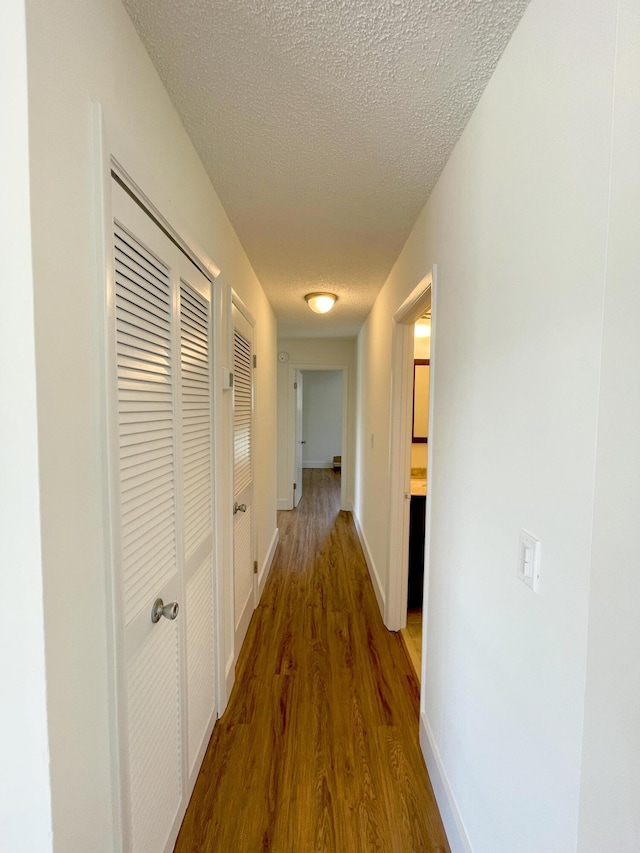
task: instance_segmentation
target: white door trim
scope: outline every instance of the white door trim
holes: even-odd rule
[[[252,327],[255,332],[256,321],[252,314],[237,292],[232,288],[231,292],[232,302]]]
[[[429,396],[429,430],[427,478],[427,496],[431,495],[432,456],[433,448],[433,399],[435,383],[434,367],[435,363],[436,274],[438,269],[435,265],[393,314],[391,407],[390,474],[389,529],[389,571],[385,602],[384,623],[389,630],[397,631],[406,626],[407,607],[409,540],[411,429],[413,382],[413,356],[414,348],[413,325],[430,303],[432,314],[430,387]],[[425,609],[428,590],[428,573],[431,514],[431,501],[427,498],[424,595]],[[424,635],[423,637],[423,663],[425,659]]]
[[[114,853],[130,850],[128,810],[128,760],[125,746],[127,717],[124,684],[124,639],[117,629],[120,610],[121,591],[115,565],[115,556],[119,551],[118,496],[116,487],[118,460],[117,431],[112,426],[117,423],[117,401],[113,392],[115,385],[115,338],[109,325],[114,311],[112,303],[114,291],[112,173],[177,246],[212,283],[211,296],[214,373],[212,388],[214,396],[213,426],[215,439],[219,431],[221,410],[216,404],[219,382],[215,381],[221,335],[218,288],[213,283],[221,271],[205,250],[180,225],[180,218],[168,200],[164,206],[165,216],[149,197],[167,198],[161,178],[151,172],[142,152],[131,146],[127,131],[104,110],[101,104],[94,102],[92,120],[95,187],[96,267],[98,282],[96,305],[96,328],[102,353],[100,427],[104,452],[101,470],[104,504],[107,509],[104,519],[106,642],[112,795],[112,819],[117,847]],[[225,617],[221,587],[219,552],[217,546],[213,555],[214,629],[217,687],[216,704],[221,715],[227,703],[224,660],[224,631]],[[216,488],[212,496],[214,520],[218,515]],[[131,175],[135,175],[148,192],[143,192]],[[214,482],[219,478],[214,459]]]
[[[292,499],[293,503],[293,508],[296,508],[302,496],[302,483],[304,462],[303,433],[304,381],[302,371],[294,370],[295,424],[294,449],[295,458],[293,480],[294,478],[294,486]]]
[[[211,282],[220,275],[220,269],[209,259],[203,260],[181,236],[121,164],[116,157],[112,154],[110,158],[111,162],[111,174],[131,196],[135,202],[141,206],[149,216],[166,235]]]
[[[348,503],[347,498],[349,482],[348,423],[349,371],[348,365],[291,363],[288,370],[288,386],[287,405],[288,409],[287,452],[287,466],[288,480],[291,484],[295,481],[296,453],[295,439],[296,431],[296,402],[294,389],[295,371],[342,371],[343,382],[342,393],[342,455],[341,478],[341,509],[351,511],[352,507]],[[291,504],[287,509],[293,509]]]

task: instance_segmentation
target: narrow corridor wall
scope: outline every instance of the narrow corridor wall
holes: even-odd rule
[[[3,693],[0,702],[0,829],[2,848],[13,853],[49,853],[53,849],[46,698],[45,647],[43,620],[43,588],[40,525],[40,494],[37,437],[37,406],[30,199],[27,92],[27,51],[24,0],[4,0],[0,6],[0,110],[6,130],[0,138],[0,254],[2,260],[0,330],[0,593],[4,605],[0,628],[0,681]]]
[[[596,467],[584,737],[583,742],[579,853],[599,853],[603,850],[630,853],[640,850],[640,725],[640,668],[637,651],[640,647],[640,620],[637,613],[640,600],[640,567],[635,534],[640,516],[640,448],[637,435],[640,422],[640,384],[637,355],[638,321],[640,314],[640,251],[638,241],[640,212],[640,6],[636,0],[621,0],[617,32],[611,187]]]
[[[258,560],[263,561],[275,532],[276,323],[271,307],[176,112],[120,0],[27,0],[27,28],[31,187],[45,627],[54,843],[56,853],[110,852],[119,849],[118,808],[112,790],[111,685],[109,677],[108,571],[108,497],[105,474],[105,407],[101,321],[105,274],[101,258],[102,225],[97,201],[101,166],[97,157],[95,114],[99,103],[109,138],[117,143],[117,158],[177,230],[214,260],[223,271],[213,290],[224,314],[229,308],[230,290],[233,286],[256,319],[256,409],[255,484]],[[227,608],[225,660],[233,662],[233,608]],[[227,430],[231,401],[225,394],[215,428]],[[229,350],[225,322],[215,343],[222,355]],[[227,541],[224,598],[230,603],[229,545]],[[217,460],[230,494],[228,459]],[[217,507],[218,518],[231,519],[229,503]],[[219,535],[226,536],[226,522],[220,525]]]
[[[609,210],[613,74],[616,57],[616,3],[532,0],[468,125],[396,263],[357,342],[359,370],[356,513],[383,586],[389,584],[387,506],[378,499],[389,491],[390,369],[393,313],[433,266],[437,265],[432,381],[435,385],[432,444],[431,533],[421,734],[454,850],[481,853],[568,853],[577,849],[578,838],[596,465],[608,229],[616,213]],[[519,530],[527,529],[542,541],[541,593],[534,595],[516,576]],[[614,167],[623,183],[635,170],[630,151],[614,147]],[[604,609],[603,573],[596,606],[604,633],[615,616]],[[625,431],[611,453],[620,462],[635,451]],[[620,421],[635,411],[632,399],[616,398]],[[607,335],[615,337],[622,318],[613,315]],[[604,676],[594,658],[594,692]],[[613,713],[593,704],[594,720]],[[625,211],[625,199],[613,197],[612,204]],[[619,357],[612,349],[610,370]]]

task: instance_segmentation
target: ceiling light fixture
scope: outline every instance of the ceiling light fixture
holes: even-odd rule
[[[313,292],[305,295],[305,299],[310,309],[316,313],[321,314],[326,313],[332,309],[338,297],[334,294],[325,292]]]
[[[415,322],[414,333],[415,337],[420,338],[426,338],[431,336],[431,310],[422,315],[416,323]]]

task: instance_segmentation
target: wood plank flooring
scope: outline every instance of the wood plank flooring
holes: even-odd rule
[[[418,685],[399,636],[384,629],[351,515],[340,510],[339,476],[328,469],[304,470],[303,497],[296,510],[279,513],[280,543],[260,604],[255,612],[238,662],[235,686],[227,710],[215,728],[175,849],[179,853],[257,853],[262,850],[271,853],[392,853],[445,853],[449,850],[418,743]]]
[[[412,664],[419,685],[421,676],[422,638],[422,610],[410,610],[407,614],[407,625],[400,633],[404,643],[406,651]]]

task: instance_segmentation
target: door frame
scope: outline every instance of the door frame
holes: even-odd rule
[[[116,386],[115,336],[111,325],[114,314],[115,273],[113,251],[113,216],[112,183],[114,174],[123,187],[166,235],[195,265],[211,283],[211,330],[213,465],[212,511],[215,536],[218,505],[217,435],[220,431],[220,408],[216,407],[222,326],[216,280],[221,270],[200,244],[187,235],[188,229],[181,227],[180,217],[167,202],[161,178],[151,172],[142,152],[131,148],[127,132],[100,103],[93,103],[92,110],[96,244],[96,332],[102,365],[99,393],[99,413],[102,442],[104,449],[100,473],[104,500],[105,605],[104,618],[106,630],[105,642],[110,740],[112,803],[112,820],[119,851],[128,851],[131,845],[129,810],[126,681],[124,639],[120,630],[122,591],[115,564],[120,548],[118,484],[117,400],[113,391]],[[225,618],[219,542],[214,542],[213,563],[214,661],[216,669],[216,717],[222,716],[228,700],[224,661],[225,638],[224,631]],[[156,206],[151,197],[165,200],[165,214]],[[182,820],[181,815],[172,835],[176,835]]]
[[[296,403],[294,387],[295,377],[295,371],[341,371],[343,380],[342,393],[342,446],[341,485],[341,497],[340,504],[341,510],[352,510],[347,501],[349,478],[348,427],[349,371],[348,365],[296,363],[289,364],[288,373],[288,391],[287,398],[288,414],[287,457],[288,461],[287,470],[290,484],[294,482],[296,467],[296,448],[295,444],[296,426]],[[293,509],[293,500],[291,500],[291,506],[286,508]]]
[[[294,384],[295,418],[294,451],[293,477],[296,487],[293,491],[292,498],[292,508],[296,508],[302,496],[302,483],[297,481],[302,479],[302,472],[304,465],[304,449],[302,445],[304,441],[303,437],[304,419],[303,411],[299,411],[298,406],[298,400],[300,396],[304,407],[304,383],[302,371],[295,369],[293,373]],[[300,455],[300,471],[298,471],[298,452]],[[300,424],[297,418],[300,413]],[[297,431],[300,425],[300,433]]]
[[[414,341],[413,326],[428,306],[432,306],[429,408],[426,520],[425,525],[425,558],[423,612],[427,612],[428,582],[431,533],[432,457],[434,444],[433,427],[433,406],[435,383],[436,280],[437,268],[435,263],[393,315],[391,404],[389,532],[389,572],[385,604],[384,621],[388,630],[397,631],[406,627],[408,583],[411,439],[412,429]],[[423,630],[423,665],[426,657],[425,633]]]

